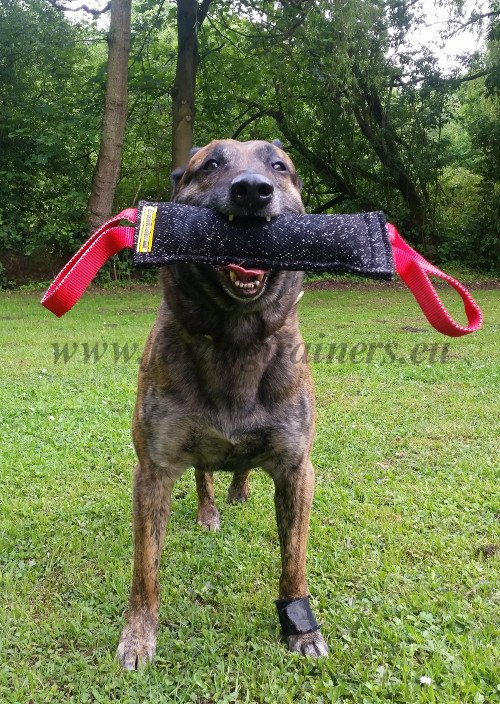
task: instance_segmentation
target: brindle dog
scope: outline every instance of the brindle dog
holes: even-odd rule
[[[282,563],[279,591],[280,600],[307,597],[306,547],[315,473],[310,458],[315,419],[311,374],[307,364],[295,362],[291,351],[302,344],[297,317],[297,304],[304,274],[297,272],[250,270],[231,264],[225,267],[183,264],[162,268],[161,275],[164,297],[143,353],[133,425],[133,439],[139,462],[134,477],[134,568],[127,621],[118,646],[118,658],[125,668],[134,669],[154,658],[159,610],[158,570],[174,482],[188,467],[194,466],[198,493],[198,523],[212,531],[221,524],[214,500],[212,471],[224,469],[233,473],[228,500],[245,501],[248,495],[248,476],[251,468],[262,467],[274,480],[276,512]],[[303,213],[299,179],[292,161],[277,142],[222,140],[193,151],[186,171],[173,172],[175,202],[215,209],[227,215],[272,217],[285,213]],[[326,655],[328,651],[320,630],[287,637],[290,650],[312,656]]]

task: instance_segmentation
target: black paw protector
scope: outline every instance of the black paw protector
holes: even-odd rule
[[[275,601],[283,636],[285,637],[313,632],[321,629],[312,612],[309,602],[309,597],[292,599],[283,599]]]

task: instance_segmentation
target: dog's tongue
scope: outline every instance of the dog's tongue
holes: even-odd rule
[[[247,269],[235,264],[229,264],[225,266],[224,265],[224,269],[232,271],[237,274],[239,280],[251,279],[255,279],[257,277],[261,277],[268,272],[267,270],[257,269]]]

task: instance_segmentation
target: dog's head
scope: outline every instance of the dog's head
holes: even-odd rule
[[[278,140],[271,143],[263,141],[239,142],[235,140],[216,140],[204,147],[191,150],[191,158],[185,169],[178,169],[172,174],[174,202],[214,209],[226,215],[229,219],[252,216],[270,219],[285,213],[300,214],[305,212],[300,193],[301,183],[293,163]],[[285,278],[296,279],[292,272],[267,271],[256,269],[246,269],[229,261],[225,267],[190,266],[193,288],[201,287],[226,308],[238,304],[249,304],[258,300],[275,297],[283,287]]]

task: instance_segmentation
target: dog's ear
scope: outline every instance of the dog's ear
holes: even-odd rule
[[[186,167],[181,167],[176,169],[171,173],[171,177],[172,195],[174,195],[179,182],[186,171]],[[201,147],[193,147],[189,152],[188,163],[192,157],[199,151],[200,151]]]
[[[186,169],[184,168],[179,168],[174,170],[171,174],[171,178],[172,196],[175,195],[178,184],[184,174]]]
[[[283,144],[280,139],[276,139],[272,141],[273,145],[282,150],[285,151],[285,148]],[[299,175],[297,174],[296,178],[298,191],[301,191],[303,187],[303,181]]]

